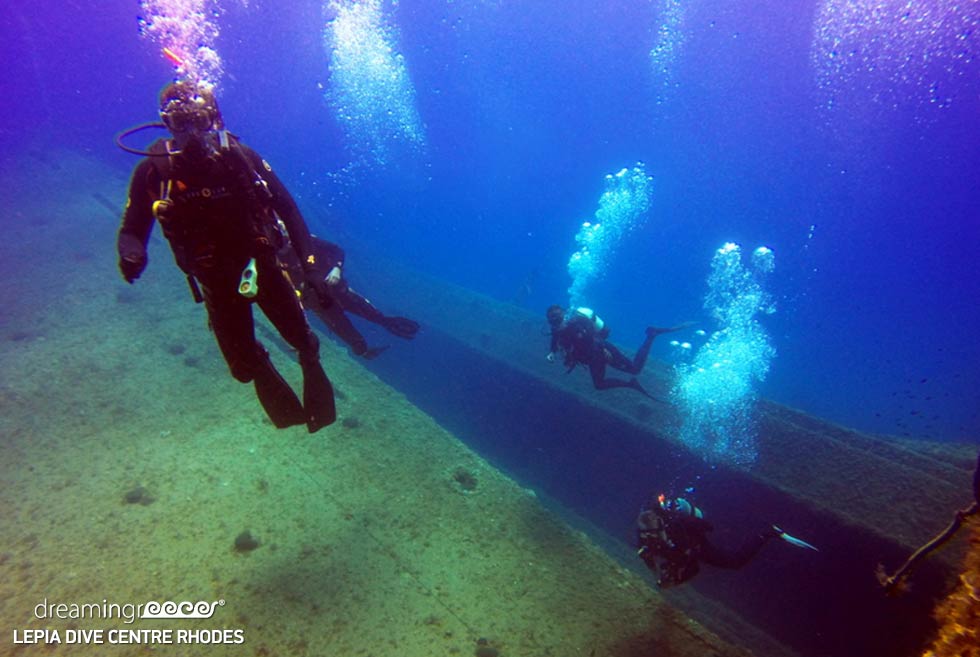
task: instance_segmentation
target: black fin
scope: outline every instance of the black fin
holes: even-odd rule
[[[257,396],[268,416],[277,428],[283,428],[306,423],[306,417],[302,404],[292,389],[273,365],[267,353],[260,355],[260,363],[253,380]]]
[[[305,411],[305,421],[310,433],[314,433],[320,429],[333,423],[337,418],[333,388],[319,361],[318,356],[311,358],[301,358],[301,365],[303,373],[303,407]]]
[[[384,345],[377,347],[372,347],[365,350],[360,356],[367,360],[372,360],[389,348],[389,345]]]
[[[656,336],[668,333],[679,331],[689,328],[696,324],[693,322],[687,322],[671,327],[657,327],[653,326],[647,327],[646,332],[648,336]]]
[[[418,333],[420,326],[417,321],[402,317],[387,317],[383,320],[382,324],[387,330],[398,337],[405,339],[413,339]]]
[[[629,387],[639,392],[648,398],[654,401],[665,404],[669,404],[669,402],[651,394],[641,385],[637,378],[630,378]]]

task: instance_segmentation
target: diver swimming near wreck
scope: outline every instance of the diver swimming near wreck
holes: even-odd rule
[[[714,527],[704,517],[703,512],[684,497],[669,498],[661,494],[651,500],[641,512],[636,522],[638,555],[657,577],[658,586],[665,588],[686,582],[698,574],[702,563],[724,569],[740,569],[749,563],[771,539],[777,538],[796,546],[816,551],[814,546],[800,539],[791,536],[775,525],[750,537],[737,550],[722,548],[711,541],[708,535]]]
[[[158,139],[144,152],[122,146],[120,139],[148,126],[137,127],[122,134],[116,142],[126,150],[147,156],[133,170],[128,199],[117,240],[120,272],[131,285],[147,267],[147,245],[154,223],[159,223],[180,269],[186,274],[196,301],[205,304],[211,328],[234,379],[253,383],[259,401],[276,428],[305,424],[311,433],[336,421],[334,390],[319,361],[319,341],[308,324],[294,284],[285,274],[276,252],[275,234],[277,225],[284,225],[300,260],[303,283],[329,304],[329,296],[309,230],[293,198],[265,160],[226,130],[212,90],[188,79],[167,84],[161,93],[159,111],[164,124],[147,124],[169,129],[173,139]],[[256,303],[282,336],[298,353],[303,375],[303,402],[272,364],[268,353],[255,336],[252,306]]]
[[[420,328],[418,322],[405,317],[385,315],[366,298],[356,292],[344,277],[345,253],[341,246],[315,236],[311,236],[318,274],[325,284],[316,289],[311,287],[302,269],[301,253],[293,246],[285,226],[280,222],[280,235],[282,242],[279,249],[279,257],[288,270],[292,280],[296,281],[304,306],[316,314],[330,330],[348,345],[353,353],[366,359],[373,359],[388,347],[369,347],[366,340],[349,319],[347,313],[355,314],[386,329],[391,334],[406,340],[414,339]]]
[[[563,357],[563,362],[569,373],[579,364],[588,367],[594,386],[598,391],[616,388],[631,388],[652,399],[657,399],[646,391],[636,378],[644,368],[653,341],[659,335],[681,330],[690,327],[690,322],[669,328],[647,327],[645,339],[631,361],[619,349],[607,340],[611,330],[591,308],[576,308],[567,313],[560,305],[551,305],[546,312],[551,337],[550,350],[547,356],[548,362],[554,362],[559,354]],[[633,376],[628,380],[606,377],[607,366]]]

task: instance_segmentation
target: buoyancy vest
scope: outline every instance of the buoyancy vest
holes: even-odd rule
[[[584,318],[590,322],[596,333],[601,332],[604,328],[604,322],[591,308],[583,307],[578,307],[572,312],[573,318],[580,317]]]
[[[566,365],[573,368],[575,363],[587,363],[592,357],[596,344],[596,337],[603,338],[608,334],[601,319],[590,308],[577,308],[572,311],[559,332],[558,345],[565,354]]]
[[[250,164],[245,153],[234,137],[223,131],[220,135],[220,148],[216,153],[198,163],[190,164],[173,153],[168,140],[159,140],[150,147],[150,152],[160,153],[150,158],[159,180],[158,200],[154,205],[154,215],[171,245],[178,266],[186,273],[205,281],[216,273],[238,276],[249,259],[265,253],[273,253],[275,248],[271,236],[273,217],[264,181]]]

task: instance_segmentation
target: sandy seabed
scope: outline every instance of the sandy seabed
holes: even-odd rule
[[[637,575],[621,568],[587,538],[548,512],[535,496],[502,475],[328,340],[323,341],[322,360],[338,391],[339,422],[312,436],[302,428],[275,430],[265,417],[250,387],[231,379],[207,328],[204,308],[195,304],[164,243],[153,241],[150,268],[134,287],[126,285],[116,272],[114,238],[127,181],[120,173],[69,153],[5,161],[0,190],[8,209],[0,268],[0,604],[0,655],[78,654],[455,656],[744,655],[671,607]],[[37,605],[140,605],[152,601],[219,602],[208,619],[110,619],[37,617]],[[296,361],[265,323],[258,330],[284,375],[298,388],[301,378]],[[109,643],[115,640],[154,638],[140,630],[173,630],[171,643]],[[102,629],[104,644],[92,644],[90,631]],[[244,643],[211,644],[214,636]],[[177,632],[197,641],[177,644]]]

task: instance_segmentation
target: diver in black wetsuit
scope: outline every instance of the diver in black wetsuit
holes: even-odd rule
[[[266,161],[227,131],[211,90],[187,80],[166,85],[160,96],[160,115],[174,138],[155,141],[133,172],[127,204],[118,237],[119,268],[126,281],[133,284],[147,266],[146,246],[155,221],[159,223],[181,270],[187,275],[196,300],[204,302],[215,337],[234,378],[242,382],[253,381],[259,399],[270,419],[279,428],[305,423],[311,433],[336,421],[333,389],[319,362],[319,343],[306,321],[296,290],[278,262],[275,239],[277,215],[302,259],[302,268],[308,285],[325,296],[326,285],[319,273],[311,237],[296,203]],[[298,351],[303,373],[303,403],[275,368],[265,348],[255,339],[252,304],[257,304],[287,342]]]
[[[713,544],[708,537],[713,525],[704,519],[701,510],[684,498],[667,499],[662,493],[642,510],[636,522],[638,548],[638,554],[650,570],[658,576],[658,586],[665,588],[686,582],[699,573],[701,563],[725,569],[740,569],[751,561],[771,538],[779,538],[796,546],[816,550],[813,546],[784,532],[775,526],[749,538],[736,550],[725,549]]]
[[[690,324],[667,328],[647,327],[645,339],[631,361],[614,345],[607,340],[610,330],[590,308],[578,308],[567,314],[561,306],[553,305],[548,308],[546,315],[551,331],[551,345],[548,360],[553,362],[559,353],[563,354],[563,361],[569,373],[579,364],[586,365],[589,369],[595,389],[602,390],[624,387],[634,389],[651,398],[656,399],[643,388],[636,378],[643,369],[653,342],[657,335],[687,328]],[[606,377],[607,366],[633,375],[629,381]]]
[[[312,235],[312,248],[317,261],[316,273],[325,284],[315,293],[311,293],[308,281],[303,278],[299,253],[293,246],[286,231],[281,231],[282,242],[279,251],[281,260],[288,268],[292,276],[302,282],[297,286],[301,293],[304,306],[313,311],[329,329],[344,341],[356,355],[372,360],[388,346],[369,348],[364,337],[354,326],[345,313],[352,313],[381,326],[397,337],[409,340],[415,337],[420,327],[418,323],[408,318],[385,315],[367,299],[354,291],[343,277],[345,253],[340,246]]]

